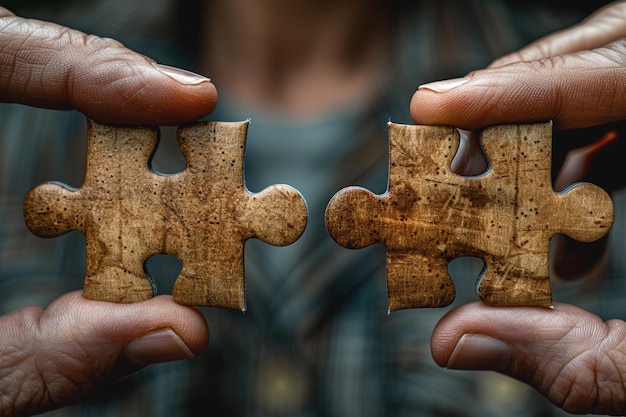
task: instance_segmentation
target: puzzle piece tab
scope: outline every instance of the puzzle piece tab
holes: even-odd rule
[[[380,196],[360,187],[347,187],[336,194],[327,207],[326,222],[329,233],[342,246],[355,249],[379,242],[387,247],[387,284],[390,310],[419,307],[441,307],[450,304],[455,296],[455,290],[447,269],[449,261],[460,256],[477,256],[485,261],[486,269],[479,281],[477,291],[480,298],[487,304],[552,306],[549,276],[549,246],[552,235],[563,233],[575,239],[586,242],[597,240],[609,231],[613,218],[613,203],[606,192],[593,184],[580,184],[558,193],[553,190],[551,179],[552,123],[496,126],[485,129],[480,138],[490,166],[485,174],[475,177],[463,177],[451,172],[450,165],[459,144],[459,134],[454,128],[439,126],[410,126],[389,123],[390,162],[388,191]]]
[[[35,234],[44,237],[55,237],[72,230],[80,230],[86,237],[87,259],[84,295],[91,299],[118,302],[135,302],[152,298],[154,290],[144,271],[144,262],[154,254],[174,255],[182,261],[182,270],[174,285],[173,294],[175,301],[184,304],[245,309],[243,253],[245,240],[255,237],[272,245],[287,245],[297,240],[304,230],[307,219],[306,204],[299,192],[287,185],[273,185],[256,194],[246,190],[243,177],[243,159],[248,123],[201,122],[178,129],[178,143],[188,165],[181,173],[160,176],[149,168],[149,161],[158,143],[158,128],[114,127],[89,121],[87,167],[84,183],[80,189],[73,189],[58,183],[47,183],[33,188],[26,196],[24,209],[27,226]]]

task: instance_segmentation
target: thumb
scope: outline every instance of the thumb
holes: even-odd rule
[[[557,303],[553,309],[522,307],[491,307],[477,302],[452,310],[436,325],[431,342],[431,349],[434,359],[439,365],[454,369],[495,370],[511,376],[531,385],[556,405],[571,413],[624,414],[626,407],[626,323],[616,320],[605,322],[593,314],[571,305]]]
[[[217,95],[215,88],[208,78],[179,69],[157,64],[148,58],[126,48],[118,42],[111,39],[92,36],[51,23],[17,17],[0,6],[0,101],[13,102],[34,106],[56,109],[76,109],[99,122],[160,125],[183,123],[197,119],[210,113],[216,105]]]
[[[151,363],[190,358],[201,353],[208,343],[208,328],[204,319],[197,309],[176,304],[170,296],[160,296],[147,301],[133,304],[118,304],[88,300],[82,297],[81,292],[73,292],[58,299],[46,309],[30,306],[0,318],[0,384],[3,388],[0,398],[0,415],[19,415],[36,413],[77,402],[97,386],[113,379],[123,376]]]

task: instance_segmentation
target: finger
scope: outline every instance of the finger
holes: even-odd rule
[[[420,86],[411,100],[411,114],[416,124],[451,125],[470,131],[493,124],[552,120],[557,128],[579,128],[626,119],[626,96],[623,92],[623,87],[626,83],[626,40],[621,40],[601,49],[536,61],[515,63],[501,67],[481,70],[470,74],[465,78],[441,81]]]
[[[160,125],[177,124],[195,120],[210,113],[216,105],[217,95],[215,88],[208,78],[179,69],[157,64],[145,56],[135,53],[114,40],[92,36],[54,24],[16,17],[0,7],[0,101],[11,102],[55,109],[77,109],[96,121],[111,123]]]
[[[533,386],[556,405],[571,413],[622,414],[626,407],[626,385],[623,378],[626,371],[626,324],[621,321],[604,322],[596,316],[574,306],[557,303],[553,309],[517,307],[490,307],[478,302],[463,306],[451,311],[436,325],[431,342],[431,351],[437,364],[452,369],[494,370],[507,374]]]
[[[10,410],[12,406],[15,414],[30,414],[77,402],[97,385],[132,372],[148,364],[192,357],[202,353],[208,342],[208,328],[204,319],[197,309],[176,304],[170,296],[160,296],[144,302],[133,304],[119,304],[86,300],[79,291],[61,297],[44,310],[37,307],[27,307],[0,319],[0,382],[4,388],[0,400],[0,410]]]
[[[514,53],[502,57],[492,63],[489,67],[497,67],[520,61],[530,61],[599,48],[610,43],[615,40],[626,36],[626,2],[620,2],[600,9],[589,17],[579,24],[547,36]]]

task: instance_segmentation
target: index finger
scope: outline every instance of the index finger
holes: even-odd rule
[[[178,124],[194,120],[209,114],[215,107],[217,100],[217,91],[208,78],[183,70],[157,64],[152,60],[125,47],[115,40],[90,35],[55,24],[17,17],[4,8],[0,8],[0,101],[11,102],[55,109],[76,109],[95,120],[108,123],[161,125]]]
[[[411,100],[411,115],[417,124],[450,125],[469,130],[475,130],[492,124],[536,122],[552,120],[556,128],[582,128],[626,119],[626,95],[623,90],[626,83],[626,40],[619,40],[603,48],[529,62],[517,62],[504,66],[476,71],[461,79],[441,81],[420,86]]]

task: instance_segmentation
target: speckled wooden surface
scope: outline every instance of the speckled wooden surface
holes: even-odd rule
[[[451,304],[456,294],[447,269],[449,260],[462,256],[476,256],[486,261],[486,269],[478,284],[478,296],[486,303],[496,305],[521,305],[552,306],[549,264],[550,239],[555,234],[564,233],[580,241],[594,241],[607,233],[613,222],[613,203],[606,192],[593,184],[581,184],[559,193],[554,192],[551,183],[551,163],[552,127],[551,123],[494,126],[484,130],[480,139],[490,165],[486,173],[477,177],[462,177],[450,171],[450,164],[459,144],[459,133],[451,127],[397,125],[389,123],[390,147],[389,187],[384,195],[376,195],[363,188],[349,187],[338,192],[327,206],[326,219],[328,231],[340,245],[354,249],[377,243],[387,246],[387,283],[390,310],[418,307],[438,307]]]
[[[71,230],[79,230],[86,235],[87,259],[84,293],[87,298],[117,302],[135,302],[151,298],[154,292],[153,285],[144,273],[144,263],[151,255],[164,254],[176,256],[182,261],[182,270],[174,285],[173,294],[175,301],[184,304],[245,309],[243,255],[244,241],[250,238],[257,238],[274,245],[287,245],[298,239],[306,225],[307,211],[304,199],[295,189],[284,185],[273,185],[256,194],[250,193],[245,187],[243,179],[243,159],[248,123],[203,122],[179,128],[177,140],[188,165],[182,172],[171,175],[160,175],[150,170],[149,161],[158,143],[158,128],[108,126],[89,121],[87,168],[84,183],[78,190],[56,183],[46,183],[31,189],[25,200],[24,211],[27,225],[35,234],[45,237],[58,236]]]

